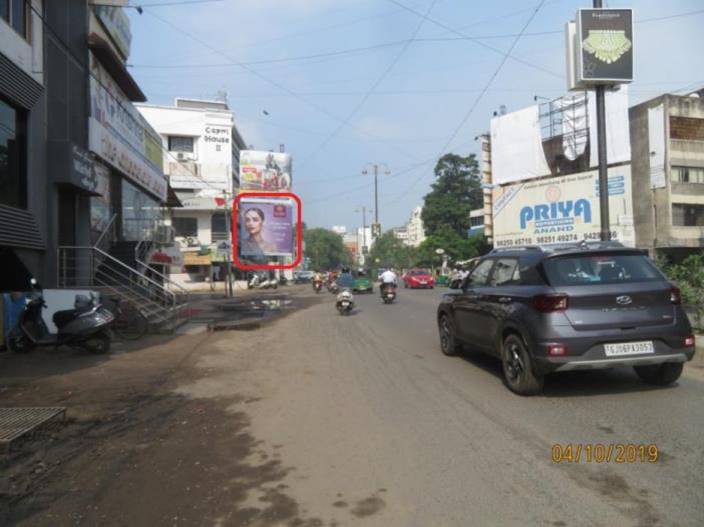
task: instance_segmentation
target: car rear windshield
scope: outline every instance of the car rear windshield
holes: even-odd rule
[[[552,258],[544,260],[543,267],[549,283],[553,286],[566,286],[596,284],[610,284],[658,281],[664,278],[646,256],[634,254],[627,255],[583,255]]]

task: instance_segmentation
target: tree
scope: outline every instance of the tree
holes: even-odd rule
[[[350,266],[352,262],[352,255],[344,245],[342,238],[337,234],[324,228],[315,228],[304,230],[305,255],[310,258],[314,269],[333,269],[343,266]]]
[[[388,230],[376,239],[369,254],[369,259],[374,267],[380,266],[387,267],[403,268],[408,267],[411,263],[412,250],[394,235],[393,230]],[[377,265],[377,258],[379,261]]]
[[[415,265],[424,267],[428,266],[439,265],[442,261],[442,257],[436,253],[436,249],[443,249],[448,258],[450,264],[459,261],[463,261],[486,254],[491,248],[484,235],[474,235],[469,238],[461,236],[448,226],[441,226],[435,234],[427,237],[415,251],[414,260]]]
[[[432,236],[439,232],[443,227],[449,227],[461,237],[465,237],[470,225],[470,210],[483,207],[483,198],[478,163],[474,154],[463,157],[459,155],[448,153],[439,159],[434,170],[436,179],[431,188],[431,192],[425,196],[422,218],[427,236]]]

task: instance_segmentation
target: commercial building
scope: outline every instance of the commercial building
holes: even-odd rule
[[[222,279],[226,270],[224,253],[216,251],[217,243],[227,242],[231,226],[228,211],[233,197],[239,190],[240,152],[245,149],[246,145],[235,125],[233,113],[225,101],[211,101],[177,98],[172,106],[150,105],[138,105],[139,111],[160,135],[160,140],[163,145],[163,162],[170,185],[184,207],[173,211],[169,220],[174,229],[176,242],[183,255],[183,271],[173,268],[171,277],[184,285]]]
[[[470,211],[470,227],[468,231],[468,235],[471,236],[480,234],[484,234],[485,209],[481,208]]]
[[[392,229],[393,234],[397,239],[401,241],[405,244],[408,245],[408,233],[407,226],[403,226],[399,227],[396,227]]]
[[[704,89],[683,96],[665,94],[632,107],[629,112],[632,153],[633,193],[639,197],[634,203],[635,223],[637,246],[677,261],[704,248],[704,98]]]
[[[422,206],[416,206],[412,212],[409,221],[406,225],[407,239],[407,244],[412,247],[417,247],[426,239],[422,218]]]

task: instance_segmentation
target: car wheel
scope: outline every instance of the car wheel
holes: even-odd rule
[[[439,321],[440,344],[442,353],[447,356],[454,356],[460,354],[462,351],[462,347],[461,343],[457,342],[455,335],[454,326],[448,315],[442,315]]]
[[[524,341],[517,335],[511,334],[504,340],[501,354],[504,377],[507,387],[515,393],[522,395],[534,395],[541,392],[544,384],[544,376],[534,373],[532,360]]]
[[[641,380],[649,384],[663,386],[668,385],[676,381],[680,376],[683,370],[684,363],[664,363],[664,364],[645,366],[635,366],[634,370]]]

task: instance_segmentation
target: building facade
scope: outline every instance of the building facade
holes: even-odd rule
[[[406,226],[407,238],[408,245],[412,247],[417,247],[426,239],[424,227],[421,215],[422,215],[422,207],[420,206],[414,208],[411,214],[409,221]]]
[[[177,98],[172,106],[138,105],[139,112],[158,130],[163,148],[163,162],[170,185],[183,206],[171,214],[169,221],[174,229],[175,239],[183,256],[183,269],[172,269],[172,277],[185,284],[221,279],[226,267],[226,256],[217,250],[218,243],[229,241],[230,223],[228,212],[233,197],[239,190],[239,155],[246,145],[235,125],[233,113],[224,101],[207,101]]]
[[[677,261],[704,249],[704,98],[704,89],[685,96],[666,94],[630,108],[630,127],[632,151],[633,193],[639,197],[634,201],[635,223],[637,246]]]

